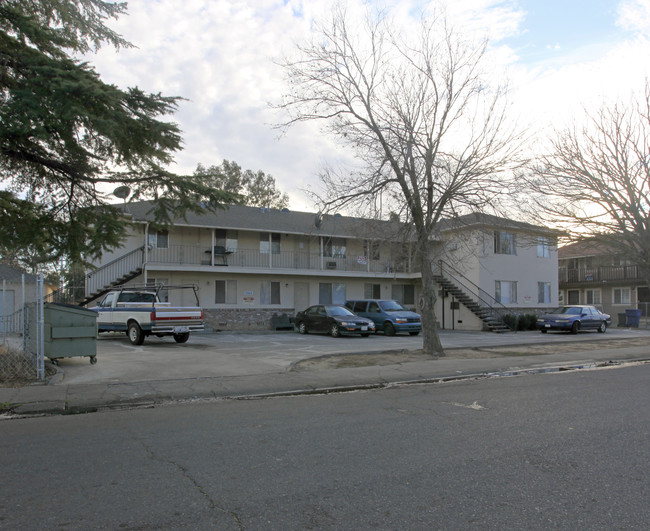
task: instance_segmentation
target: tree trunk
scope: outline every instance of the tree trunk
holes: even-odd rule
[[[420,308],[422,324],[423,342],[423,350],[425,354],[439,357],[446,356],[439,337],[437,319],[435,312],[435,304],[437,300],[436,288],[432,266],[432,261],[427,251],[419,253],[421,265],[421,278],[422,282],[420,300]]]

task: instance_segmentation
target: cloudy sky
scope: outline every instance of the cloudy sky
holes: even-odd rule
[[[177,155],[174,170],[191,173],[199,162],[205,165],[219,164],[223,159],[234,160],[246,169],[262,170],[273,175],[279,188],[291,196],[291,209],[313,210],[302,189],[318,186],[318,172],[341,153],[332,140],[323,136],[314,124],[294,128],[282,136],[271,126],[283,120],[267,103],[277,101],[283,91],[283,77],[274,60],[308,36],[313,19],[328,11],[329,0],[128,0],[128,14],[109,24],[137,47],[116,51],[107,46],[89,58],[105,80],[123,87],[136,85],[144,90],[186,98],[173,118],[183,130],[184,150]],[[496,71],[506,71],[517,115],[539,134],[561,127],[586,108],[594,108],[601,100],[627,96],[631,90],[642,90],[650,69],[650,0],[450,0],[446,10],[456,26],[471,35],[488,35]],[[402,14],[413,13],[430,3],[423,0],[383,0],[381,5],[395,8]]]

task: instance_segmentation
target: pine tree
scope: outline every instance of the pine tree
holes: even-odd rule
[[[9,254],[28,249],[43,264],[61,257],[84,262],[119,244],[124,235],[127,224],[107,202],[107,193],[120,186],[129,188],[130,199],[155,199],[154,213],[161,226],[186,212],[218,207],[219,203],[232,201],[231,195],[213,188],[201,178],[177,175],[165,169],[182,146],[179,126],[163,118],[176,110],[180,98],[147,93],[136,87],[124,89],[104,82],[90,64],[76,59],[75,55],[93,50],[105,43],[120,49],[131,45],[106,25],[107,20],[125,13],[126,4],[94,0],[1,0],[0,5],[0,176],[2,180],[0,228],[5,236],[0,241],[0,253]]]

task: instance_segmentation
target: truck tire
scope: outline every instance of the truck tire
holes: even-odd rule
[[[173,336],[174,340],[178,343],[183,343],[187,342],[190,336],[189,332],[185,333],[183,333],[173,334]]]
[[[144,341],[145,336],[143,332],[139,326],[136,322],[130,322],[128,326],[128,332],[127,330],[128,337],[130,341],[133,345],[142,345]]]

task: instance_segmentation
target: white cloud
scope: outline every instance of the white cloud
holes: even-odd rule
[[[224,158],[235,161],[245,168],[260,169],[273,175],[281,189],[291,194],[292,208],[310,209],[311,205],[299,189],[318,185],[317,175],[324,165],[345,158],[344,151],[331,139],[323,136],[315,123],[298,125],[282,137],[270,126],[283,120],[267,103],[278,100],[284,89],[282,72],[272,60],[293,49],[295,42],[307,39],[313,18],[329,12],[331,1],[310,0],[147,0],[129,2],[129,14],[110,25],[138,47],[116,51],[108,47],[89,58],[105,80],[123,87],[136,85],[144,90],[187,98],[172,118],[183,129],[184,150],[177,154],[175,171],[192,172],[198,163],[217,164]],[[650,0],[624,0],[619,4],[617,23],[637,33],[635,37],[615,45],[563,54],[561,63],[522,64],[512,49],[502,43],[502,39],[525,32],[525,14],[516,0],[447,0],[447,12],[454,25],[471,39],[486,37],[492,39],[488,60],[496,79],[502,80],[507,66],[517,110],[536,130],[561,123],[598,99],[640,87],[649,69],[650,44],[642,33],[650,27]],[[385,0],[383,4],[395,7],[397,16],[403,21],[434,3],[421,0]],[[360,10],[363,0],[353,0],[353,9]]]
[[[617,24],[621,27],[627,30],[646,34],[650,34],[650,0],[622,0],[618,7],[618,15]]]

